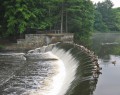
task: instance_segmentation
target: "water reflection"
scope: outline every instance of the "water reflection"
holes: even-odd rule
[[[92,48],[99,56],[99,58],[104,59],[105,59],[109,60],[110,58],[110,56],[108,56],[113,54],[116,55],[120,55],[120,34],[106,33],[102,34],[104,33],[99,33],[101,34],[95,34],[93,37],[92,42],[93,42],[91,46],[92,46]]]
[[[99,57],[99,62],[103,69],[102,70],[102,75],[99,77],[96,89],[95,90],[93,93],[93,95],[120,95],[120,90],[119,92],[120,84],[119,82],[120,78],[120,73],[119,75],[120,67],[120,34],[108,33],[98,33],[100,34],[95,34],[93,37],[93,41],[92,48],[96,53]]]

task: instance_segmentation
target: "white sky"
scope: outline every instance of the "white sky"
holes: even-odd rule
[[[115,8],[116,7],[120,7],[120,0],[110,0],[113,2]],[[93,1],[95,3],[97,3],[98,1],[102,2],[100,1],[105,1],[103,0],[90,0]]]

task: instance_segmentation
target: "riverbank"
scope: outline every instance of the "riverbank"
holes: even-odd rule
[[[6,39],[0,39],[0,51],[5,50],[6,47],[9,46],[11,46],[9,45],[13,43]]]
[[[20,52],[24,50],[25,50],[27,49],[22,49],[18,46],[16,45],[18,44],[11,42],[13,41],[9,41],[8,39],[0,39],[0,52],[12,52],[12,51],[16,52]],[[30,48],[26,50],[32,49]]]

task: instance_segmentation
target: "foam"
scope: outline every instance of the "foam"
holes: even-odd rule
[[[43,53],[44,56],[46,53],[47,58],[49,57],[58,59],[53,62],[51,62],[51,64],[55,64],[54,67],[55,65],[54,70],[55,68],[54,72],[55,70],[54,74],[55,73],[52,77],[45,79],[44,83],[45,81],[45,83],[43,87],[36,90],[27,91],[30,93],[28,95],[64,95],[67,91],[71,85],[72,81],[76,78],[75,77],[77,66],[77,62],[72,56],[69,51],[67,52],[64,51],[64,50],[56,48],[55,48],[50,52]],[[24,94],[26,95],[28,94]]]

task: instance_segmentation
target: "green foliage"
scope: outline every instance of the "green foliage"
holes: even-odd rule
[[[87,0],[85,0],[83,1],[82,2],[82,6],[80,6],[80,11],[78,15],[78,18],[74,20],[77,20],[75,22],[76,28],[75,35],[75,39],[76,41],[79,40],[82,42],[80,43],[87,42],[88,41],[90,37],[93,30],[94,16],[93,12],[94,14],[94,8],[93,3],[89,0],[86,1]]]
[[[92,30],[93,32],[94,14],[94,8],[93,3],[89,0],[3,0],[1,4],[2,6],[3,11],[4,9],[3,16],[0,16],[0,18],[4,20],[5,21],[4,24],[0,24],[3,29],[5,25],[7,32],[2,33],[5,34],[15,34],[13,35],[24,33],[27,28],[31,28],[43,30],[59,30],[67,32],[71,32],[75,33],[76,36],[74,37],[77,39],[84,39],[84,40],[88,39],[91,34]],[[85,39],[84,37],[85,35]]]
[[[120,8],[115,8],[113,9],[114,17],[114,23],[113,21],[114,25],[114,29],[112,30],[116,31],[120,31]]]
[[[120,31],[120,8],[111,8],[113,7],[113,3],[109,0],[106,0],[100,3],[100,2],[93,6],[93,3],[89,0],[2,0],[0,4],[0,9],[1,13],[0,18],[0,31],[1,35],[0,36],[3,36],[11,34],[16,35],[16,34],[20,34],[25,32],[27,28],[30,28],[44,30],[60,30],[62,31],[75,33],[75,37],[76,43],[78,39],[79,40],[86,42],[89,39],[94,27],[95,31],[98,31],[104,32],[111,31]]]
[[[109,0],[106,0],[102,2],[98,2],[95,6],[95,19],[94,28],[96,31],[105,32],[116,31],[120,31],[120,9],[118,8],[111,8],[113,7],[113,3]]]
[[[107,32],[108,31],[108,27],[107,26],[103,21],[101,13],[97,10],[95,10],[95,17],[94,28],[96,31]]]
[[[4,49],[4,46],[2,45],[0,45],[0,50]]]

